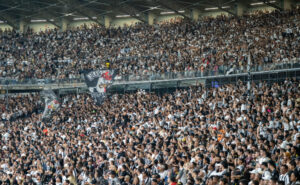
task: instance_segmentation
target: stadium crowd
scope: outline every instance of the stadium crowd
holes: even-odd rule
[[[38,114],[39,113],[44,109],[44,103],[41,99],[39,95],[31,94],[27,94],[29,95],[16,95],[12,96],[8,99],[9,98],[4,97],[0,99],[0,105],[1,119],[4,121],[8,121],[8,120],[12,121],[18,118],[22,118],[27,117],[34,113]]]
[[[171,23],[156,24],[152,26],[140,23],[136,25],[122,28],[106,28],[96,25],[91,28],[84,27],[62,32],[56,29],[35,33],[30,30],[23,34],[15,31],[1,30],[0,35],[0,77],[16,78],[20,80],[28,78],[57,78],[62,79],[79,77],[84,70],[97,69],[102,68],[107,65],[112,69],[116,69],[119,75],[150,75],[154,73],[172,73],[187,71],[199,71],[198,75],[202,75],[208,72],[226,74],[236,71],[245,71],[247,63],[247,56],[250,52],[253,56],[252,66],[253,70],[260,70],[269,64],[296,63],[300,61],[299,49],[300,31],[300,8],[289,11],[276,11],[269,13],[256,12],[255,14],[247,15],[238,18],[222,16],[215,18],[206,17],[197,22],[191,22],[184,20],[177,20]]]
[[[34,105],[32,101],[23,101],[22,97],[9,99],[7,107],[16,107],[12,109],[3,107],[0,125],[1,138],[0,143],[0,184],[19,184],[26,185],[30,184],[77,185],[99,184],[120,185],[228,185],[291,185],[300,184],[300,158],[299,154],[300,140],[300,117],[299,110],[300,106],[299,81],[288,79],[281,83],[267,84],[263,82],[252,84],[252,91],[248,92],[246,86],[241,82],[235,85],[226,85],[215,88],[205,88],[201,85],[189,88],[176,90],[172,93],[152,93],[141,91],[129,94],[113,94],[100,106],[95,105],[91,97],[87,94],[69,95],[61,97],[61,108],[52,114],[52,119],[47,121],[41,121],[41,111],[35,111],[38,104]],[[15,112],[20,110],[32,113],[13,119],[7,116],[11,111]],[[32,98],[37,101],[38,94],[24,97],[24,99]],[[21,103],[26,106],[12,106]]]

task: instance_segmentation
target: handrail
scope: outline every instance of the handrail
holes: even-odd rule
[[[188,70],[181,72],[174,72],[158,73],[148,72],[141,74],[132,74],[120,76],[120,75],[116,76],[114,83],[117,84],[128,84],[135,83],[141,81],[145,82],[146,81],[169,81],[181,79],[192,79],[212,77],[222,77],[222,76],[226,77],[230,75],[235,75],[244,74],[248,72],[245,67],[241,68],[237,66],[218,66],[217,68],[209,69],[210,70],[200,71]],[[80,83],[84,83],[84,77],[79,78],[63,79],[25,79],[21,80],[10,78],[0,78],[0,85],[19,86],[24,85],[22,86],[53,84],[59,84],[63,85],[65,84]],[[300,68],[300,61],[298,62],[274,63],[270,64],[258,65],[252,65],[250,72],[253,73],[277,71],[291,70]]]

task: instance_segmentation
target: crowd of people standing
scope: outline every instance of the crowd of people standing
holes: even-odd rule
[[[96,104],[89,94],[71,94],[60,97],[60,108],[52,112],[50,119],[41,119],[45,104],[38,93],[0,97],[0,185],[89,185],[93,184],[106,185],[293,185],[300,184],[300,88],[299,79],[286,79],[285,81],[269,84],[265,82],[252,83],[250,92],[243,82],[206,88],[200,84],[189,88],[182,88],[170,93],[162,92],[146,92],[142,90],[132,93],[110,94],[100,106]],[[300,8],[289,11],[260,12],[240,17],[231,17],[203,18],[196,22],[181,20],[152,25],[142,24],[120,28],[106,28],[96,25],[91,28],[84,27],[62,32],[57,29],[34,33],[30,30],[24,33],[13,31],[0,31],[0,78],[10,78],[18,80],[51,78],[55,79],[78,78],[86,70],[108,68],[117,70],[117,76],[132,74],[133,76],[165,73],[199,71],[201,76],[207,71],[224,74],[233,71],[245,71],[250,52],[252,70],[262,70],[263,66],[273,66],[285,64],[298,64],[300,60]]]
[[[0,31],[0,77],[20,80],[33,78],[40,79],[46,78],[53,79],[78,78],[83,71],[108,67],[116,70],[119,76],[129,75],[140,76],[144,75],[173,73],[191,71],[198,71],[200,76],[208,72],[216,74],[225,74],[233,72],[241,72],[246,70],[248,53],[252,53],[252,70],[272,69],[277,65],[298,63],[300,59],[299,48],[300,28],[299,30],[300,9],[294,9],[290,11],[258,12],[240,17],[219,16],[215,18],[205,17],[195,22],[182,19],[161,24],[150,25],[139,23],[135,25],[116,28],[106,28],[96,25],[91,28],[84,27],[62,32],[57,29],[36,33],[29,29],[26,33],[4,30]]]
[[[241,82],[234,85],[226,85],[216,88],[206,88],[200,86],[177,90],[172,93],[151,93],[143,91],[126,94],[113,94],[99,107],[88,94],[68,95],[61,97],[61,106],[59,110],[53,113],[51,120],[41,120],[41,111],[36,111],[24,116],[14,119],[8,119],[2,116],[0,127],[1,136],[0,145],[0,184],[26,184],[84,185],[88,184],[131,185],[205,185],[227,185],[269,185],[273,184],[292,185],[299,184],[299,171],[300,117],[299,111],[300,105],[299,80],[286,80],[281,83],[268,84],[264,82],[252,85],[252,95],[248,95],[246,86]],[[27,101],[24,106],[16,107],[13,112],[23,108],[26,113],[38,106]],[[24,101],[19,98],[11,99],[9,104],[19,104]],[[28,97],[34,98],[39,95],[33,95]],[[3,114],[7,114],[4,108]]]

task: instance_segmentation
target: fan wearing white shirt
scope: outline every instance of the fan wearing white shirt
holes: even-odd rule
[[[286,165],[282,165],[280,170],[281,172],[280,176],[279,177],[279,181],[284,182],[284,185],[289,185],[290,183],[288,172],[288,167]]]

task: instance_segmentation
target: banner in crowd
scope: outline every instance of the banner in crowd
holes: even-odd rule
[[[58,98],[55,93],[51,90],[45,90],[41,93],[43,100],[44,98],[45,106],[44,111],[42,117],[42,119],[50,119],[52,112],[58,110],[60,106],[60,104]]]
[[[85,73],[85,80],[91,94],[97,104],[101,104],[104,100],[106,96],[106,92],[109,87],[112,83],[115,75],[113,70],[95,70],[97,71],[92,71]]]

